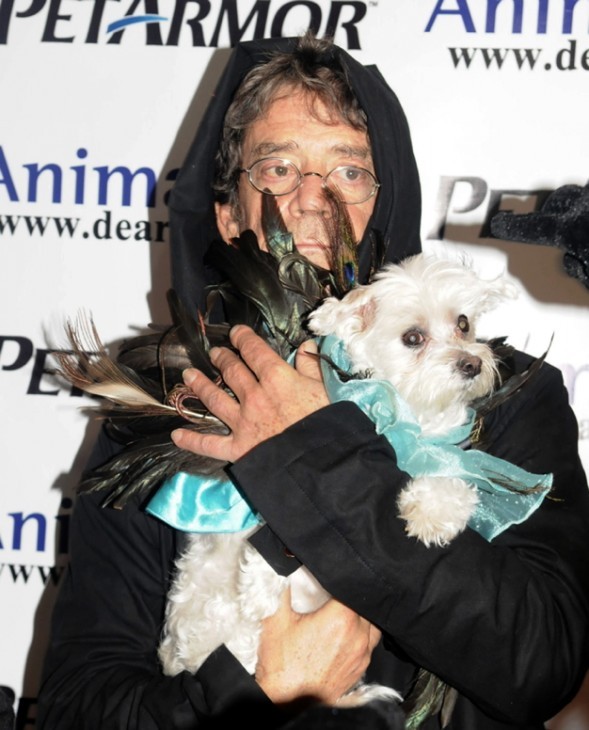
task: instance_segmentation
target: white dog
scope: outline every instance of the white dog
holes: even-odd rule
[[[475,339],[475,320],[505,298],[515,296],[515,287],[502,277],[492,281],[483,281],[465,265],[418,255],[398,265],[391,265],[376,276],[372,284],[354,289],[341,300],[329,297],[310,317],[310,330],[319,335],[334,334],[344,342],[355,372],[390,381],[412,409],[423,433],[440,434],[465,422],[468,404],[492,390],[497,372],[491,347]],[[159,653],[166,674],[174,675],[185,669],[193,673],[214,649],[224,643],[251,674],[255,672],[261,621],[276,612],[282,592],[290,584],[293,609],[303,613],[315,610],[330,597],[303,566],[286,579],[276,573],[247,541],[251,530],[232,534],[190,535],[187,549],[177,562],[177,573],[168,598],[165,630]],[[442,480],[419,477],[404,489],[397,505],[390,504],[407,523],[407,532],[428,544],[444,545],[463,529],[477,502],[476,492],[459,479]],[[375,699],[399,700],[399,695],[392,689],[376,685],[359,684],[340,699],[340,706],[354,706]]]
[[[517,296],[517,287],[502,276],[490,281],[482,280],[464,263],[455,263],[422,254],[408,259],[399,266],[392,265],[377,274],[372,284],[354,289],[342,300],[329,298],[311,315],[310,329],[318,335],[334,334],[343,341],[355,373],[368,373],[372,378],[389,381],[409,406],[425,437],[444,434],[466,422],[468,405],[492,391],[497,374],[494,355],[487,343],[476,341],[475,326],[480,315],[493,309],[502,301]],[[426,544],[444,545],[463,530],[478,500],[476,491],[459,479],[420,477],[409,484],[402,492],[398,501],[399,515],[407,522],[406,531]]]

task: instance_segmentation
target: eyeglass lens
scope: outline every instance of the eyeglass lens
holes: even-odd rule
[[[260,192],[268,192],[274,195],[284,195],[296,190],[304,176],[293,163],[286,159],[280,158],[266,158],[256,161],[247,171],[251,182]],[[323,183],[339,196],[343,203],[358,203],[363,202],[373,195],[378,186],[375,179],[369,171],[355,166],[341,166],[336,168],[323,177]]]

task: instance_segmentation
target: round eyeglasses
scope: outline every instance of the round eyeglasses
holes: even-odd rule
[[[248,169],[239,169],[239,173],[247,173],[250,184],[259,192],[276,196],[286,195],[296,190],[307,176],[316,176],[322,178],[322,185],[330,189],[344,204],[361,204],[376,194],[380,184],[372,173],[366,169],[348,165],[338,166],[325,175],[315,172],[301,173],[294,163],[287,159],[274,157],[268,157],[256,161]]]

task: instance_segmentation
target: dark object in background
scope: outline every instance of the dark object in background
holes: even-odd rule
[[[15,716],[14,709],[15,693],[11,688],[4,686],[0,686],[0,730],[13,730],[15,725]]]
[[[509,212],[500,212],[491,219],[491,231],[494,237],[506,240],[556,247],[564,252],[563,261],[563,268],[568,275],[575,278],[589,290],[589,183],[583,187],[576,185],[566,185],[558,188],[548,196],[540,210],[532,213],[524,214],[516,214]]]

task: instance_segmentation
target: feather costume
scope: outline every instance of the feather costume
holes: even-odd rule
[[[261,250],[253,231],[246,231],[229,245],[217,239],[208,250],[207,259],[227,279],[207,289],[208,312],[192,314],[172,289],[167,293],[173,326],[123,342],[116,360],[110,357],[92,322],[69,323],[66,328],[70,350],[54,352],[59,364],[58,374],[80,389],[105,399],[99,410],[106,416],[109,434],[125,447],[103,466],[90,472],[81,484],[81,490],[104,490],[106,495],[104,504],[120,508],[135,494],[149,494],[166,479],[180,472],[192,474],[212,474],[221,470],[226,463],[203,458],[177,448],[168,436],[177,426],[225,434],[226,429],[182,383],[182,370],[196,367],[214,381],[220,382],[220,377],[207,355],[213,345],[229,346],[228,332],[234,324],[247,324],[259,334],[285,359],[309,336],[304,327],[306,315],[328,294],[341,296],[354,285],[358,266],[352,238],[353,234],[346,208],[330,195],[333,214],[326,222],[334,273],[316,266],[297,252],[291,235],[287,232],[273,197],[266,194],[263,198],[263,224],[269,251]],[[210,312],[218,309],[220,303],[228,321],[216,324],[210,323]],[[371,263],[372,272],[381,262]]]

